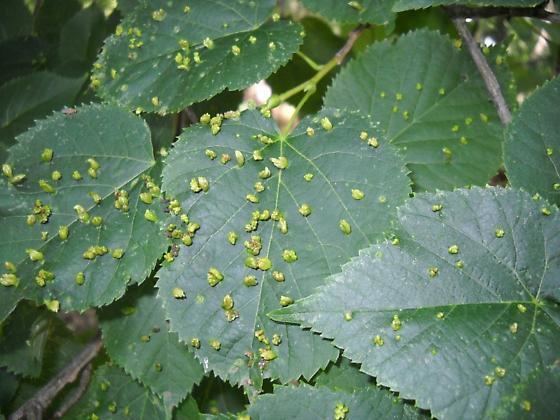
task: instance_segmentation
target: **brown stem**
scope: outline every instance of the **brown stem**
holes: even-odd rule
[[[16,411],[7,418],[10,420],[28,419],[35,418],[40,419],[43,413],[48,407],[52,401],[66,385],[75,381],[81,372],[95,357],[99,352],[102,347],[101,338],[97,338],[89,344],[61,371],[35,394],[32,398],[27,401]]]
[[[55,419],[59,419],[63,417],[79,400],[84,394],[89,384],[92,374],[93,367],[90,362],[83,370],[80,375],[78,387],[74,391],[63,403],[59,409],[54,413],[53,418]]]
[[[512,116],[502,92],[497,78],[470,32],[463,18],[454,18],[453,22],[459,34],[465,43],[484,81],[491,98],[495,105],[500,119],[503,125],[507,125],[511,122]]]
[[[361,25],[351,31],[346,42],[342,48],[337,52],[336,57],[338,64],[340,65],[348,54],[352,49],[355,43],[362,33],[364,31],[370,27],[369,25]]]
[[[560,23],[560,14],[547,11],[542,7],[509,8],[507,7],[474,7],[474,8],[463,6],[449,6],[446,9],[451,16],[455,18],[487,18],[499,16],[503,16],[508,18],[517,17],[526,17],[539,19],[551,22],[552,23]]]

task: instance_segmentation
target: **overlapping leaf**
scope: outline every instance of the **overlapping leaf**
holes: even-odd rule
[[[13,263],[3,273],[2,281],[8,286],[0,288],[0,319],[4,318],[22,298],[52,304],[51,309],[56,310],[58,303],[63,310],[86,308],[109,303],[122,295],[129,281],[142,282],[166,248],[166,240],[156,224],[145,219],[144,214],[149,207],[155,213],[160,212],[154,197],[151,207],[139,200],[140,191],[145,191],[145,182],[138,177],[147,173],[154,163],[148,128],[141,120],[116,107],[92,105],[77,108],[75,113],[59,113],[37,123],[35,127],[18,137],[18,144],[11,148],[8,162],[0,181],[0,220],[4,237],[0,246],[0,261]],[[96,249],[95,255],[88,255],[91,247],[107,247]],[[67,238],[58,232],[68,228]],[[75,279],[80,271],[84,277]],[[122,210],[116,209],[117,200]],[[17,182],[20,174],[26,176]],[[128,205],[128,212],[121,204]]]
[[[350,1],[328,0],[303,0],[303,4],[312,11],[316,12],[329,19],[344,23],[363,23],[386,24],[394,19],[394,14],[391,10],[395,0],[372,0]]]
[[[260,385],[263,376],[289,380],[303,375],[308,378],[338,355],[335,349],[324,340],[293,327],[271,322],[265,314],[281,305],[309,294],[361,248],[383,238],[393,217],[394,208],[409,195],[409,182],[402,161],[367,118],[351,113],[330,112],[304,120],[290,136],[281,135],[272,121],[261,117],[257,111],[247,111],[238,119],[225,120],[221,126],[213,124],[215,136],[208,126],[198,125],[185,130],[167,160],[163,175],[163,188],[169,195],[178,199],[192,223],[201,224],[190,247],[183,247],[174,262],[160,271],[158,285],[173,331],[177,331],[181,340],[190,343],[193,338],[201,341],[197,356],[217,374],[236,383]],[[183,231],[190,228],[177,221]]]
[[[92,86],[99,86],[99,93],[103,98],[112,99],[128,107],[163,113],[178,111],[191,104],[210,98],[225,89],[238,90],[265,78],[288,61],[297,50],[301,42],[301,27],[291,22],[281,21],[268,21],[276,2],[272,0],[240,1],[226,2],[215,0],[195,0],[187,3],[158,0],[144,2],[133,10],[117,28],[116,34],[109,38],[97,64],[97,69],[92,78]]]
[[[450,189],[471,184],[485,184],[498,170],[501,160],[502,127],[480,76],[467,51],[456,48],[448,38],[435,32],[419,31],[402,36],[395,44],[386,41],[372,45],[364,54],[347,65],[340,73],[326,95],[325,106],[362,110],[371,115],[386,133],[390,141],[402,151],[418,190]]]
[[[361,369],[377,378],[377,382],[399,392],[403,398],[415,399],[419,407],[428,409],[438,418],[482,418],[511,403],[511,396],[522,401],[531,397],[518,394],[517,384],[527,382],[532,374],[557,363],[560,344],[560,234],[560,213],[545,203],[533,201],[527,193],[514,190],[492,189],[476,189],[417,196],[399,209],[400,233],[398,246],[388,245],[370,247],[345,267],[342,274],[335,276],[334,281],[317,294],[272,314],[273,319],[300,323],[334,339],[334,345],[344,348],[346,357],[362,364]]]
[[[499,7],[531,7],[543,3],[539,0],[396,0],[393,9],[396,12],[414,9],[418,9],[436,6],[450,6],[454,5],[475,6],[482,6],[486,7],[490,6]]]
[[[36,119],[43,118],[54,109],[58,109],[73,104],[85,80],[84,78],[67,78],[48,72],[37,72],[8,82],[0,87],[0,96],[2,100],[0,104],[0,159],[5,160],[7,153],[5,148],[14,143],[16,136],[27,129]]]
[[[156,290],[149,282],[141,287],[128,291],[125,297],[101,312],[101,325],[105,347],[112,360],[121,366],[134,378],[139,380],[153,392],[162,398],[167,409],[177,406],[200,380],[204,373],[202,367],[185,345],[178,342],[177,334],[168,332],[168,326],[161,303],[156,300]]]
[[[335,363],[331,363],[325,370],[318,373],[314,379],[314,386],[325,386],[333,390],[338,391],[353,392],[353,391],[375,386],[374,380],[371,376],[367,375],[359,370],[359,365],[353,364],[346,358],[342,357]]]
[[[330,390],[324,387],[316,388],[304,385],[297,387],[278,386],[274,388],[274,393],[261,396],[249,407],[249,414],[253,420],[274,418],[285,419],[317,420],[333,418],[338,419],[370,419],[379,418],[402,419],[418,419],[426,417],[413,407],[404,403],[389,392],[375,387],[351,393]]]
[[[28,377],[35,377],[40,376],[41,372],[45,347],[49,333],[53,326],[48,313],[33,306],[22,304],[17,307],[13,314],[6,322],[2,324],[2,329],[0,337],[0,366],[5,367],[10,371]]]
[[[166,418],[163,401],[153,394],[145,387],[136,382],[121,369],[113,365],[103,365],[96,370],[85,394],[77,405],[72,408],[67,414],[68,418],[97,418],[128,419],[149,420]]]
[[[508,178],[512,186],[523,188],[531,193],[538,193],[552,202],[560,205],[560,138],[558,134],[560,130],[560,120],[557,113],[560,108],[560,79],[557,78],[545,85],[526,100],[508,128],[504,150],[504,157]]]

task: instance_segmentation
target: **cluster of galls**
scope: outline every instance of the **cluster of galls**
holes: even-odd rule
[[[273,334],[272,339],[269,339],[266,335],[264,329],[257,329],[254,334],[255,338],[265,347],[260,347],[258,350],[259,354],[259,358],[258,365],[260,369],[266,369],[267,363],[272,361],[277,358],[277,354],[272,346],[279,346],[282,341],[281,335],[277,334]],[[255,360],[253,352],[249,352],[245,355],[249,358],[247,363],[249,367],[253,367]]]
[[[9,164],[6,163],[2,165],[2,172],[3,174],[8,180],[12,185],[16,185],[24,181],[27,175],[23,174],[14,174],[14,172],[13,167]]]
[[[213,135],[217,135],[221,130],[221,126],[225,118],[226,119],[237,119],[241,116],[239,111],[229,111],[223,114],[218,114],[213,117],[208,113],[204,114],[200,117],[200,121],[202,124],[209,125]],[[215,158],[215,154],[213,157],[206,155],[213,160]],[[221,163],[227,163],[227,161]]]

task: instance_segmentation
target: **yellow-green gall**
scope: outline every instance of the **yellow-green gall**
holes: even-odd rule
[[[219,351],[221,348],[221,342],[218,340],[213,339],[215,340],[210,340],[209,344],[214,350]]]
[[[60,171],[56,170],[51,173],[51,179],[54,181],[59,181],[62,177],[62,175]]]
[[[436,267],[431,267],[428,269],[428,273],[430,277],[435,278],[439,273],[439,269]]]
[[[112,250],[111,254],[113,258],[117,259],[121,259],[124,255],[124,249],[122,248],[116,248]]]
[[[245,163],[245,157],[241,151],[237,150],[236,150],[234,154],[235,154],[236,160],[239,167],[243,167]]]
[[[272,266],[271,260],[269,258],[265,257],[261,258],[258,258],[257,261],[257,268],[263,271],[268,271]]]
[[[33,249],[26,249],[26,253],[27,253],[31,261],[37,262],[38,261],[42,261],[44,260],[44,256],[43,253],[37,250]]]
[[[186,297],[184,290],[178,287],[176,287],[172,289],[172,296],[176,299],[185,299]]]
[[[273,271],[272,276],[275,281],[280,282],[284,282],[285,280],[285,275],[281,272],[277,271]]]
[[[13,176],[13,169],[11,165],[5,163],[5,164],[2,165],[2,172],[4,176],[8,178],[12,178]]]
[[[282,253],[282,257],[286,262],[290,263],[294,262],[298,260],[298,257],[295,251],[296,250],[288,249],[284,249]]]
[[[74,170],[72,173],[72,178],[77,181],[78,181],[82,179],[82,175],[81,174],[78,170]]]
[[[285,156],[281,156],[277,158],[272,158],[270,159],[271,161],[274,165],[276,167],[279,169],[286,169],[288,166],[288,160]]]
[[[85,276],[83,272],[78,272],[75,277],[75,283],[78,285],[83,285],[85,281]]]
[[[339,227],[343,234],[347,235],[351,234],[352,230],[350,223],[347,220],[343,219],[339,221]]]
[[[213,287],[215,286],[224,279],[224,277],[222,273],[217,269],[213,267],[211,267],[208,271],[207,275],[207,279],[210,286]]]
[[[496,238],[503,238],[505,236],[505,232],[504,229],[499,228],[495,230],[495,234]]]
[[[362,200],[365,196],[364,192],[358,189],[352,189],[351,192],[352,198],[356,200]]]
[[[54,187],[51,186],[46,180],[40,179],[38,182],[40,188],[44,191],[48,193],[54,193],[55,191]]]
[[[0,276],[0,284],[5,287],[17,287],[19,284],[19,278],[13,273],[5,273]]]
[[[60,304],[58,300],[51,300],[45,299],[44,301],[44,305],[45,305],[47,309],[53,312],[58,312],[60,308]]]
[[[231,47],[231,51],[234,56],[239,56],[241,52],[240,46],[234,45]]]
[[[459,249],[458,245],[453,245],[448,248],[448,253],[454,255],[459,253]]]
[[[309,204],[305,203],[301,205],[298,210],[301,215],[305,217],[309,216],[311,214],[312,210]]]
[[[229,310],[233,309],[234,305],[234,301],[232,296],[230,294],[226,294],[228,295],[225,295],[222,301],[222,308],[225,310]]]
[[[59,225],[58,234],[59,238],[62,240],[66,240],[68,238],[69,234],[69,230],[68,226],[64,225],[60,226]]]
[[[49,162],[52,160],[53,156],[53,150],[49,148],[45,148],[41,154],[41,160],[45,162]]]
[[[252,275],[248,275],[244,278],[243,282],[245,286],[250,287],[256,286],[258,282],[257,281],[256,277]]]
[[[292,298],[291,297],[282,295],[280,298],[279,302],[282,307],[285,307],[290,305],[294,302]]]
[[[329,119],[328,117],[323,117],[320,122],[322,127],[327,131],[331,131],[333,129],[333,125]]]
[[[16,273],[17,269],[16,265],[13,262],[9,261],[5,261],[4,264],[4,268],[10,273]]]
[[[154,211],[151,210],[147,208],[144,214],[144,218],[149,221],[154,223],[157,222],[158,218]]]
[[[227,236],[227,238],[228,242],[232,245],[235,245],[238,239],[238,235],[233,231],[230,231]]]
[[[374,346],[380,347],[384,345],[384,340],[380,335],[376,335],[373,340],[373,343],[376,345]]]

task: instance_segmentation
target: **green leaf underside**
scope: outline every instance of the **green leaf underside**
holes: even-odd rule
[[[15,142],[15,136],[28,128],[36,119],[43,118],[54,109],[60,109],[65,105],[72,105],[84,81],[84,78],[69,78],[45,71],[31,74],[10,81],[0,87],[0,96],[2,100],[0,104],[0,142],[9,145]],[[1,155],[2,160],[6,157]]]
[[[179,342],[176,333],[169,333],[162,305],[156,299],[156,290],[148,281],[143,286],[129,290],[125,297],[101,312],[101,324],[104,345],[111,359],[135,379],[139,380],[153,392],[162,398],[167,408],[177,406],[186,396],[195,384],[199,382],[204,373],[202,367],[185,345]]]
[[[316,12],[329,19],[344,23],[364,23],[385,24],[394,19],[394,14],[391,10],[395,0],[363,0],[356,2],[351,2],[336,0],[303,0],[303,4],[312,11]]]
[[[175,262],[160,271],[158,285],[173,331],[177,331],[181,340],[190,343],[193,337],[200,338],[201,346],[195,353],[218,375],[235,383],[258,385],[263,376],[289,380],[302,376],[309,378],[320,368],[338,356],[336,350],[321,338],[293,327],[271,322],[264,314],[280,306],[279,298],[285,296],[295,299],[309,295],[323,280],[362,248],[381,239],[393,216],[395,207],[409,195],[409,182],[402,161],[382,137],[378,137],[380,146],[375,150],[359,138],[362,129],[371,136],[379,134],[367,118],[354,114],[326,113],[334,128],[327,132],[318,121],[323,115],[305,119],[288,139],[279,135],[273,121],[265,119],[255,111],[247,111],[237,120],[225,120],[218,136],[213,136],[207,126],[199,125],[186,130],[170,154],[163,175],[163,189],[180,200],[184,212],[201,225],[190,248],[183,248]],[[261,236],[262,250],[256,258],[269,258],[273,267],[268,272],[245,267],[247,252],[243,243],[254,235]],[[251,222],[253,211],[272,211],[278,208],[287,222],[287,233],[281,233],[279,221],[259,221],[257,231],[246,233],[245,226]],[[262,329],[269,344],[277,333],[283,338],[279,346],[270,345],[277,358],[266,364],[259,360],[259,350],[267,347],[255,337],[255,332]],[[223,297],[230,293],[239,319],[228,322],[221,306]],[[192,193],[189,188],[190,179],[204,176],[209,182],[209,192]],[[207,272],[213,266],[224,275],[224,280],[213,288],[208,285]],[[278,170],[269,158],[287,157],[288,169]],[[283,250],[294,250],[298,259],[291,263],[283,261]],[[346,236],[338,226],[342,218],[351,225],[352,233]],[[172,290],[175,286],[185,290],[186,299],[173,299]],[[249,275],[257,277],[258,285],[246,288],[244,278]],[[297,211],[302,204],[310,205],[311,213],[306,218]],[[246,163],[240,168],[236,162],[235,150],[243,154]],[[365,194],[362,200],[352,199],[352,189],[360,189]],[[265,146],[257,139],[258,135],[269,136],[274,143]],[[272,278],[273,271],[284,273],[285,281],[280,283]],[[228,242],[228,232],[236,232],[238,238],[235,246]],[[262,150],[263,161],[255,161],[252,157],[253,150]],[[221,347],[218,352],[209,345],[209,340],[221,340]],[[268,167],[272,176],[260,180],[258,173]],[[246,199],[247,193],[256,195],[260,203],[254,204]],[[266,189],[258,194],[254,189],[255,182],[261,182]],[[219,162],[225,152],[233,159],[225,165]],[[212,161],[206,155],[207,150],[215,152],[218,156]],[[305,134],[309,126],[316,131],[312,138]],[[303,177],[311,173],[313,177],[308,183]]]
[[[273,394],[266,394],[259,397],[249,408],[248,412],[252,420],[267,419],[272,417],[280,419],[299,419],[303,420],[318,419],[330,419],[335,418],[335,410],[338,404],[342,410],[348,409],[344,418],[351,419],[374,419],[378,418],[393,419],[411,419],[426,418],[411,406],[404,403],[386,390],[373,387],[368,389],[351,393],[330,390],[324,387],[316,388],[305,385],[296,387],[276,386]]]
[[[78,108],[76,114],[66,115],[59,113],[37,123],[35,127],[18,137],[18,144],[11,148],[9,160],[14,174],[26,174],[26,179],[14,187],[4,175],[0,181],[0,222],[3,228],[3,240],[0,246],[0,261],[10,261],[17,266],[18,287],[0,287],[0,319],[4,318],[22,297],[40,302],[44,299],[57,299],[64,310],[80,310],[109,303],[122,295],[129,281],[139,282],[143,281],[165,249],[167,240],[160,234],[157,224],[146,221],[143,212],[149,207],[139,200],[139,193],[144,190],[144,183],[138,176],[147,173],[154,163],[148,128],[141,120],[118,108],[110,106],[89,105]],[[27,217],[32,213],[36,200],[50,207],[52,213],[46,223],[27,224]],[[127,190],[129,195],[129,212],[115,209],[115,190]],[[109,253],[91,260],[84,259],[83,254],[89,247],[103,245],[109,248]],[[54,273],[56,277],[42,288],[34,280],[41,269]],[[77,203],[89,212],[90,223],[81,223],[74,208]],[[95,179],[88,174],[88,158],[94,158],[100,166]],[[32,262],[26,253],[27,248],[43,252],[44,261]],[[39,179],[45,180],[55,189],[55,193],[47,193],[39,187]],[[51,162],[42,162],[41,155],[45,148],[54,150]],[[69,226],[68,240],[62,241],[58,235],[59,226]],[[111,250],[122,248],[125,255],[119,259],[111,257]],[[78,272],[84,272],[85,282],[80,286],[76,284],[75,277]],[[101,216],[104,220],[99,228],[91,223],[93,216]],[[61,171],[62,177],[59,181],[51,180],[53,170]],[[101,201],[97,206],[90,195],[93,191],[100,195]],[[77,182],[71,177],[74,170],[78,170],[83,178]],[[47,240],[42,240],[42,232],[48,232]]]
[[[560,130],[560,121],[558,117],[558,110],[560,106],[560,79],[556,78],[538,90],[527,100],[523,104],[508,128],[504,148],[504,158],[509,180],[512,186],[522,188],[531,193],[538,193],[550,201],[560,205],[560,138],[558,134]]]
[[[209,98],[226,89],[239,90],[265,78],[287,62],[298,49],[302,41],[300,25],[285,21],[266,22],[272,12],[275,2],[271,0],[226,2],[214,0],[197,0],[189,2],[190,12],[184,13],[185,2],[149,1],[137,8],[122,22],[123,35],[110,37],[96,65],[98,69],[93,76],[93,83],[100,83],[99,94],[106,99],[111,99],[131,108],[140,108],[146,111],[164,113],[178,111],[189,105]],[[187,69],[180,69],[176,59],[178,53],[191,59]],[[154,20],[151,15],[161,9],[165,11],[165,17],[162,21]],[[202,44],[208,37],[214,45],[211,49]],[[190,47],[181,49],[180,40],[188,41]],[[130,48],[131,43],[137,46],[138,42],[143,42],[142,47]],[[195,53],[199,54],[201,62],[195,63]],[[141,31],[141,35],[134,34],[135,27]],[[233,52],[235,47],[239,48],[238,52]]]
[[[113,365],[104,365],[96,369],[86,392],[77,404],[67,414],[68,418],[82,419],[89,418],[94,414],[100,419],[128,419],[149,420],[166,418],[163,402],[155,395],[135,381],[121,369]]]
[[[19,305],[14,313],[2,326],[2,330],[0,340],[0,366],[5,367],[11,372],[28,377],[36,377],[40,375],[42,367],[44,350],[51,327],[52,329],[51,321],[46,313],[31,305]]]
[[[325,106],[360,110],[372,116],[386,133],[390,141],[402,151],[418,190],[450,189],[471,184],[484,184],[496,173],[501,161],[502,129],[494,107],[490,102],[483,82],[467,50],[458,50],[447,37],[438,33],[422,30],[402,36],[395,44],[386,41],[374,44],[361,56],[351,62],[339,73],[325,97]]]
[[[274,320],[299,323],[334,339],[334,344],[344,349],[345,357],[362,364],[361,369],[377,378],[377,382],[399,392],[403,398],[414,399],[419,407],[428,409],[438,418],[483,418],[499,408],[507,397],[513,395],[515,385],[525,380],[534,370],[546,368],[557,360],[560,341],[559,273],[560,223],[557,209],[550,208],[552,215],[546,216],[540,212],[545,203],[533,201],[525,192],[499,189],[476,189],[444,193],[418,195],[398,210],[401,227],[399,247],[384,245],[369,248],[345,267],[340,275],[319,293],[271,314]],[[453,245],[458,245],[458,254],[448,252]],[[344,319],[345,312],[353,314],[350,322]],[[432,211],[432,205],[443,205],[440,211]],[[439,271],[434,277],[428,273],[435,268]],[[401,322],[398,327],[394,322],[394,315]],[[464,268],[455,266],[461,260]]]
[[[533,7],[543,2],[539,0],[397,0],[392,11],[399,12],[409,10],[418,9],[436,6],[450,6],[454,5],[475,6],[482,6],[486,7],[490,6],[497,7]]]

